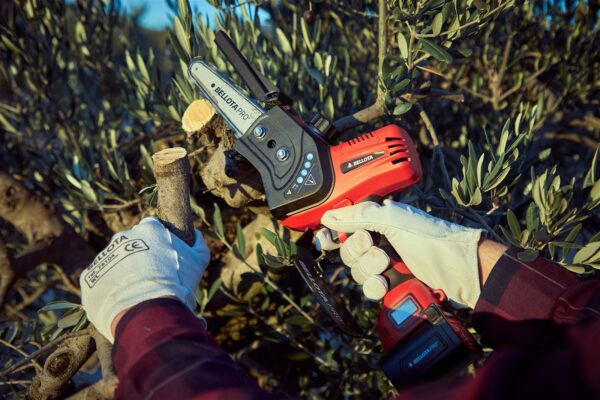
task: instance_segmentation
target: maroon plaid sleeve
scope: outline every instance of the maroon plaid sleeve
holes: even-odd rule
[[[559,327],[583,321],[591,317],[598,317],[600,313],[600,279],[583,280],[559,265],[540,257],[529,263],[521,262],[517,256],[519,250],[511,247],[498,261],[487,280],[473,314],[473,324],[484,340],[493,347],[533,343],[551,337],[556,334]]]
[[[280,398],[263,391],[252,381],[246,375],[227,353],[218,347],[207,334],[201,322],[179,301],[172,299],[155,299],[138,304],[125,314],[117,326],[115,346],[113,352],[113,362],[119,381],[114,398],[131,400],[142,399],[198,399],[205,400],[228,399],[239,400]]]
[[[541,398],[562,399],[585,399],[600,398],[600,347],[596,343],[600,333],[600,279],[583,280],[560,266],[542,258],[529,263],[522,262],[517,258],[518,249],[511,248],[500,258],[487,280],[473,314],[473,323],[484,340],[496,349],[472,379],[446,379],[420,386],[401,392],[397,399],[517,399]]]
[[[570,398],[600,398],[600,347],[595,343],[600,332],[600,280],[582,280],[555,264],[543,259],[525,264],[516,258],[517,249],[511,249],[500,259],[487,280],[474,313],[473,321],[483,338],[497,349],[477,372],[475,379],[437,381],[401,392],[398,399],[443,399]],[[113,358],[119,382],[115,399],[172,399],[270,399],[276,397],[259,389],[243,372],[226,353],[214,344],[199,321],[184,305],[173,299],[158,299],[142,303],[128,312],[118,324]]]

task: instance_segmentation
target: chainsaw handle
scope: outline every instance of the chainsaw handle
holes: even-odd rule
[[[404,262],[390,257],[390,267],[382,273],[388,281],[389,287],[389,291],[395,287],[405,281],[414,277]]]
[[[410,279],[414,278],[414,276],[393,247],[383,235],[371,232],[371,237],[372,235],[374,245],[383,250],[388,256],[390,260],[390,267],[381,274],[387,283],[387,290],[391,290],[398,285]],[[345,233],[332,231],[332,237],[337,237],[339,243],[345,242],[349,235]]]

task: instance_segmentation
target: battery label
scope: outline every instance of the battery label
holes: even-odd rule
[[[341,165],[341,169],[344,174],[362,166],[367,164],[384,155],[384,151],[380,151],[374,153],[357,158],[343,162]]]
[[[443,345],[440,340],[435,337],[429,342],[425,343],[424,347],[418,350],[418,351],[408,362],[408,366],[411,368],[416,366],[424,360],[430,358],[437,355],[443,349]]]

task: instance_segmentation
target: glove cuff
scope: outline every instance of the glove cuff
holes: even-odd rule
[[[146,282],[143,286],[142,290],[138,290],[134,287],[130,287],[125,292],[121,289],[113,291],[107,294],[105,302],[100,307],[96,307],[97,312],[88,315],[88,319],[93,323],[97,330],[101,333],[112,343],[114,343],[114,337],[112,333],[112,324],[115,317],[123,311],[145,301],[163,297],[174,297],[186,304],[185,300],[179,292],[178,287],[172,284],[168,284],[162,283],[150,286]]]

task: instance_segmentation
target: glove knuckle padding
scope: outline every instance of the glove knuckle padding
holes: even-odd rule
[[[172,234],[155,218],[146,218],[130,230],[115,235],[109,245],[81,275],[82,302],[90,320],[94,323],[101,333],[112,341],[110,325],[115,316],[120,312],[143,301],[166,296],[173,296],[184,302],[191,309],[195,308],[195,291],[210,257],[208,249],[200,233],[196,231],[196,239],[193,246],[189,246]]]
[[[373,243],[372,239],[370,235],[367,231],[363,230],[359,230],[353,234],[345,241],[340,249],[340,255],[344,263],[349,266],[353,264],[355,261],[369,250]]]
[[[356,269],[360,271],[362,276],[368,277],[372,275],[380,274],[386,270],[389,265],[389,258],[383,250],[372,245],[365,253],[354,261],[350,266],[353,270]]]

